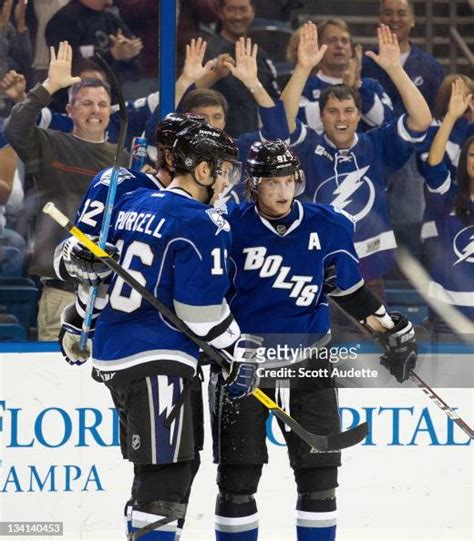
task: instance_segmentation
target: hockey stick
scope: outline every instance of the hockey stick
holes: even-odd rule
[[[433,389],[426,384],[420,377],[419,375],[412,370],[410,370],[410,379],[433,401],[439,408],[445,412],[448,417],[452,419],[454,423],[458,425],[471,439],[474,439],[474,431],[468,426],[466,422],[462,420],[454,409],[448,406],[448,404],[435,393]]]
[[[106,61],[97,51],[96,56],[102,68],[106,71],[112,82],[112,87],[116,89],[119,100],[120,124],[119,134],[107,193],[102,224],[100,230],[98,243],[101,248],[105,248],[114,203],[119,176],[119,163],[120,157],[123,152],[128,122],[125,102],[121,87],[115,74]],[[90,291],[88,303],[85,312],[80,338],[79,347],[81,351],[85,350],[88,337],[90,331],[93,314],[93,310],[97,296],[98,288],[93,286]]]
[[[460,418],[456,411],[452,408],[438,395],[434,391],[414,370],[409,370],[409,379],[414,383],[450,418],[472,439],[474,439],[474,431],[469,427],[467,423]],[[371,338],[369,331],[353,318],[351,316],[352,321],[356,321],[364,332]],[[334,303],[337,309],[341,311],[348,316],[350,315],[345,312],[335,303]]]
[[[156,298],[141,284],[136,280],[99,246],[92,241],[65,216],[62,212],[57,209],[53,203],[49,202],[44,206],[43,211],[50,216],[62,227],[75,237],[98,258],[111,269],[155,308],[178,329],[182,332],[204,351],[209,357],[225,370],[230,371],[230,362],[225,358],[219,352],[198,336],[170,309]],[[355,445],[364,439],[368,433],[368,424],[364,423],[346,431],[328,435],[316,435],[307,431],[260,389],[255,389],[252,394],[278,418],[289,427],[316,452],[336,452],[341,449]]]
[[[474,326],[469,319],[453,307],[435,300],[427,294],[426,289],[430,280],[430,276],[417,260],[405,249],[401,248],[397,251],[396,259],[400,268],[414,287],[430,307],[437,312],[446,323],[464,342],[472,344],[473,342]],[[410,379],[450,418],[472,439],[474,439],[474,430],[470,428],[466,422],[460,417],[454,409],[450,407],[413,370],[410,370]]]

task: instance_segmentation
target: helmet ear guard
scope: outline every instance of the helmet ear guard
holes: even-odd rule
[[[304,169],[299,168],[295,174],[295,197],[297,197],[303,194],[305,190],[306,183],[305,178],[305,174],[303,170]]]

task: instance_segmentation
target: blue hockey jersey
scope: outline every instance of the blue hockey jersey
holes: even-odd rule
[[[80,206],[76,215],[75,223],[84,233],[98,236],[103,219],[103,215],[112,173],[112,168],[108,168],[101,171],[93,178]],[[159,190],[164,187],[154,175],[137,172],[126,168],[120,168],[119,170],[116,194],[115,198],[116,202],[125,193],[134,191],[139,188],[146,188]]]
[[[389,122],[394,119],[393,107],[390,99],[378,81],[368,78],[362,78],[362,84],[359,90],[361,101],[361,120],[358,127],[358,132],[363,132],[374,127],[382,125]],[[323,133],[319,104],[319,99],[322,91],[332,85],[339,84],[343,82],[342,78],[327,77],[320,72],[318,74],[309,77],[303,90],[298,114],[298,118],[304,123],[319,133]]]
[[[456,183],[456,174],[462,146],[467,139],[474,134],[474,123],[469,121],[466,117],[461,117],[456,122],[449,136],[443,161],[448,170],[451,175],[446,175],[443,185],[436,185],[434,188],[430,183],[426,183],[426,190],[428,194],[434,190],[435,193],[446,193],[449,189],[451,181]],[[428,131],[425,139],[417,152],[417,162],[418,168],[422,176],[426,175],[431,176],[433,173],[430,168],[426,163],[431,145],[438,131],[441,124],[440,120],[434,120]],[[434,218],[431,214],[431,205],[426,205],[422,223],[421,234],[421,241],[424,242],[437,237],[436,227]]]
[[[110,181],[112,173],[112,168],[108,168],[98,172],[92,180],[86,193],[77,211],[74,223],[86,234],[93,236],[99,236],[103,218]],[[120,167],[115,200],[118,201],[121,196],[128,192],[131,192],[139,188],[146,188],[158,190],[164,188],[155,176],[134,171]],[[61,279],[67,281],[69,277],[64,274],[66,273],[62,261],[63,256],[62,249],[62,245],[68,240],[66,239],[55,249],[54,260],[54,268],[57,276]]]
[[[365,280],[372,280],[383,276],[393,265],[393,252],[396,247],[395,237],[390,223],[386,193],[387,180],[393,172],[401,168],[415,149],[415,144],[423,141],[425,134],[410,130],[407,125],[406,116],[404,115],[389,124],[355,136],[354,144],[348,149],[337,149],[325,135],[319,135],[297,121],[297,127],[291,136],[291,145],[299,157],[306,177],[306,185],[302,200],[326,204],[341,208],[350,214],[356,222],[355,245],[360,261],[361,270]]]
[[[282,340],[283,335],[286,344],[294,335],[296,342],[306,341],[305,346],[309,346],[329,332],[329,318],[328,301],[322,290],[326,268],[334,266],[336,270],[339,294],[349,294],[363,285],[353,241],[355,224],[343,212],[326,205],[303,203],[295,201],[290,215],[283,220],[279,220],[276,228],[257,212],[255,205],[250,203],[228,206],[228,219],[231,225],[233,238],[231,255],[232,265],[231,269],[232,285],[227,296],[231,310],[243,332],[265,336],[267,342]]]
[[[471,198],[470,215],[464,220],[454,213],[454,204],[458,189],[457,185],[452,181],[451,174],[445,162],[435,166],[425,166],[425,177],[429,190],[426,202],[434,222],[435,231],[438,236],[436,253],[430,260],[431,267],[430,272],[432,279],[429,285],[428,294],[437,300],[454,306],[470,319],[474,321],[474,202]]]
[[[433,56],[419,48],[411,44],[411,49],[405,62],[403,68],[413,82],[418,88],[427,102],[430,110],[434,109],[435,100],[436,94],[444,76],[443,69],[441,65]],[[398,116],[406,112],[401,96],[395,86],[386,72],[371,59],[364,55],[362,66],[362,76],[376,79],[383,87],[391,99],[395,114]],[[375,48],[373,50],[377,53],[379,49]]]
[[[235,341],[239,334],[224,297],[229,285],[227,272],[231,241],[230,225],[217,210],[191,198],[183,191],[176,188],[158,191],[142,189],[124,195],[115,206],[109,240],[120,249],[120,264],[167,306],[171,309],[196,333],[217,347],[226,347]],[[189,378],[193,376],[197,367],[198,346],[169,323],[137,293],[116,276],[109,290],[109,302],[100,315],[96,324],[92,357],[94,367],[105,380],[117,372],[131,369],[134,376],[152,373],[167,373]],[[213,337],[207,336],[213,329]]]

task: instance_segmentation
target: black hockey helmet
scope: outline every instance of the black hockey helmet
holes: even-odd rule
[[[178,133],[187,127],[192,125],[196,122],[202,123],[206,122],[204,117],[199,115],[174,113],[170,113],[161,120],[156,129],[155,135],[157,147],[159,145],[171,148],[173,145]]]
[[[241,163],[237,160],[238,152],[237,146],[232,138],[219,129],[206,124],[196,123],[179,132],[173,146],[173,164],[176,169],[189,172],[193,172],[195,167],[202,161],[210,162],[214,177],[219,173],[220,165],[224,161],[232,163],[233,167],[229,175],[229,180],[232,185],[240,181],[241,171]]]
[[[301,195],[305,187],[305,177],[298,158],[289,147],[288,145],[281,140],[273,140],[275,141],[255,142],[250,149],[245,164],[245,168],[247,176],[247,186],[250,194],[254,193],[262,177],[263,178],[280,177],[294,174],[296,186],[295,191],[295,196]]]
[[[165,154],[165,150],[169,150],[173,147],[177,134],[184,129],[198,123],[205,123],[206,119],[202,116],[198,115],[189,114],[169,113],[158,125],[155,132],[156,142],[156,162],[159,167],[167,170],[171,175],[173,172],[169,166]]]

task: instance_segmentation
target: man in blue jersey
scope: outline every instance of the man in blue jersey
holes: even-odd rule
[[[319,105],[319,99],[322,91],[331,85],[344,83],[358,88],[361,98],[361,120],[358,127],[358,131],[364,131],[383,124],[392,120],[394,116],[391,102],[380,83],[374,79],[366,77],[361,77],[362,50],[360,45],[353,45],[349,27],[345,21],[335,18],[330,18],[318,23],[318,34],[321,43],[327,46],[326,52],[319,64],[308,79],[302,94],[298,116],[300,120],[319,133],[323,131]],[[297,44],[295,44],[293,63],[297,63],[296,52]]]
[[[95,328],[92,356],[94,378],[105,383],[110,391],[121,418],[121,445],[123,456],[134,463],[135,476],[131,499],[126,508],[130,537],[136,532],[146,540],[175,540],[177,519],[183,519],[193,473],[194,447],[193,414],[188,391],[197,369],[198,347],[168,323],[119,277],[111,282],[108,303],[99,316]],[[227,272],[231,238],[229,224],[209,204],[229,182],[240,178],[236,145],[220,130],[196,122],[177,135],[173,150],[174,179],[165,190],[138,188],[120,198],[114,209],[109,239],[121,252],[120,263],[181,318],[197,334],[219,349],[231,346],[240,334],[223,296],[229,286]],[[65,310],[64,323],[67,334],[77,333],[84,306],[80,294],[75,305]],[[73,347],[65,351],[74,358]]]
[[[287,113],[289,127],[292,132],[292,146],[299,157],[307,178],[307,182],[303,199],[333,205],[349,212],[356,220],[355,247],[361,262],[362,276],[383,299],[383,276],[393,265],[393,256],[396,243],[389,216],[386,198],[386,181],[391,172],[401,168],[423,139],[431,121],[431,114],[424,98],[405,72],[400,64],[397,40],[387,27],[382,25],[378,30],[379,54],[368,53],[389,75],[403,97],[408,112],[391,123],[361,134],[356,132],[360,117],[360,98],[357,90],[346,85],[334,85],[323,91],[320,100],[321,116],[324,127],[324,133],[319,135],[295,120],[298,111],[299,99],[307,78],[324,53],[323,46],[319,49],[316,27],[308,22],[302,32],[298,52],[298,64],[282,96]]]
[[[232,228],[231,272],[232,287],[226,297],[244,337],[258,345],[255,357],[249,359],[246,372],[250,381],[256,376],[268,377],[267,367],[297,370],[301,367],[321,370],[320,377],[292,381],[290,386],[266,379],[271,389],[266,389],[305,428],[312,433],[327,434],[339,432],[338,403],[325,346],[330,341],[328,294],[356,320],[362,323],[385,350],[384,364],[399,382],[405,381],[416,360],[416,344],[411,323],[401,314],[388,314],[383,305],[364,284],[353,240],[355,221],[342,210],[326,205],[298,202],[294,197],[304,191],[304,178],[298,159],[281,140],[252,145],[246,164],[248,202],[221,209]],[[219,464],[217,481],[219,489],[216,506],[216,541],[255,541],[258,537],[258,513],[254,498],[263,465],[268,459],[265,443],[265,425],[269,411],[235,383],[224,382],[217,369],[211,378],[211,412],[213,427],[215,461]],[[293,433],[282,428],[297,486],[297,541],[330,541],[335,540],[337,468],[340,464],[340,453],[315,453]],[[261,356],[270,359],[270,351],[282,353],[270,366]]]

